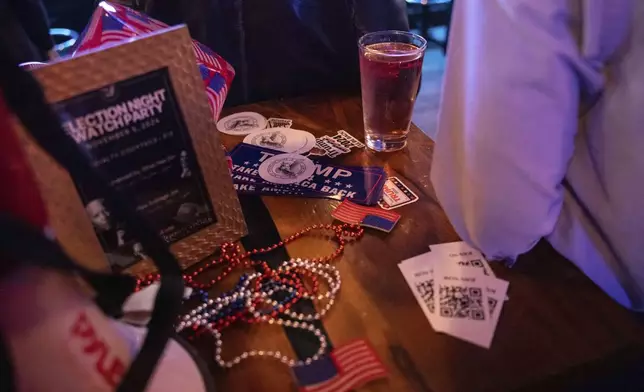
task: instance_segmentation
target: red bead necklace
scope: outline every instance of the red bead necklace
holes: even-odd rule
[[[336,250],[328,256],[310,259],[312,262],[323,263],[331,262],[343,253],[346,242],[356,240],[362,237],[364,229],[358,225],[352,224],[333,225],[329,224],[311,226],[299,231],[277,243],[265,248],[255,249],[242,252],[240,246],[230,242],[222,244],[220,248],[221,254],[218,258],[208,262],[194,271],[183,275],[186,286],[196,289],[206,291],[210,289],[216,284],[224,279],[236,268],[246,268],[259,267],[264,276],[255,282],[257,290],[265,278],[291,285],[296,288],[298,294],[294,300],[285,304],[284,308],[288,309],[300,298],[303,291],[314,293],[318,291],[319,285],[316,276],[303,269],[288,273],[282,273],[285,277],[272,270],[265,261],[256,261],[250,260],[250,255],[264,254],[286,245],[315,230],[332,230],[334,234],[334,239],[338,244]],[[205,283],[195,281],[198,276],[208,270],[225,264],[224,270],[216,277]],[[154,282],[159,280],[159,274],[150,274],[142,279],[137,279],[136,291]],[[306,276],[311,280],[312,288],[307,290],[299,274]],[[249,317],[246,322],[254,322]],[[277,317],[278,312],[273,312]]]

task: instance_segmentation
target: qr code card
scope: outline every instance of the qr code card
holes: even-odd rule
[[[457,264],[445,261],[434,264],[434,300],[437,317],[436,324],[443,332],[486,348],[490,347],[494,334],[503,299],[507,290],[507,282],[489,276],[483,275],[472,269],[463,268]],[[494,309],[494,314],[490,309],[491,305]]]
[[[449,252],[431,251],[405,260],[398,265],[404,277],[421,309],[435,331],[445,333],[488,349],[492,342],[495,330],[501,314],[509,284],[505,281],[483,272],[484,265],[473,263],[460,263],[459,260],[477,260],[477,251],[463,255],[461,251],[457,252],[458,256],[451,257]]]
[[[434,329],[438,331],[434,324],[434,320],[436,316],[434,298],[434,284],[432,258],[431,251],[409,259],[400,263],[399,267],[405,279],[418,303],[426,317]]]
[[[486,285],[487,299],[490,316],[493,329],[495,331],[499,320],[502,308],[504,303],[507,298],[506,294],[509,286],[509,282],[499,279],[494,279],[498,282],[492,285],[488,284]]]
[[[473,272],[488,276],[495,277],[493,270],[490,267],[483,255],[477,250],[468,245],[467,243],[461,241],[434,245],[430,246],[431,251],[443,258],[458,265],[462,268],[467,269],[471,269]]]

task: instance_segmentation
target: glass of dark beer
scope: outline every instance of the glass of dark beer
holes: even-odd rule
[[[415,34],[401,31],[383,31],[365,34],[359,41],[362,98],[366,145],[375,151],[384,152],[400,150],[406,146],[412,113],[419,86],[425,48],[427,43],[425,39]]]

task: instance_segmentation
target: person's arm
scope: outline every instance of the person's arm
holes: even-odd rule
[[[542,238],[553,230],[562,205],[562,184],[572,154],[577,125],[578,105],[582,87],[597,89],[602,85],[601,74],[582,59],[574,32],[579,21],[571,1],[551,0],[457,0],[454,9],[437,137],[431,176],[438,198],[458,233],[491,258],[513,258],[529,250]]]

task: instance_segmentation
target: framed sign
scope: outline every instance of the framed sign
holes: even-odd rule
[[[43,87],[47,99],[57,113],[67,135],[86,151],[94,167],[103,172],[116,189],[127,190],[136,209],[170,246],[184,268],[212,254],[222,242],[237,240],[246,233],[245,224],[220,143],[216,127],[211,118],[204,87],[196,66],[190,37],[186,26],[179,26],[141,37],[135,40],[50,64],[32,71]],[[102,195],[84,184],[76,182],[21,130],[20,133],[46,203],[55,235],[67,252],[79,262],[89,267],[127,271],[137,275],[152,272],[152,266],[136,236],[123,222],[115,221],[103,202]]]

